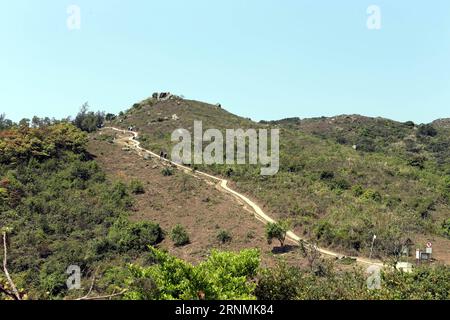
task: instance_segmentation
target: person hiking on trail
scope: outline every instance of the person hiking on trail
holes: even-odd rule
[[[160,153],[160,159],[161,161],[164,155],[164,153],[162,150]]]

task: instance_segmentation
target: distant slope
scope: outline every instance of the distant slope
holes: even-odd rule
[[[340,144],[353,146],[359,150],[369,152],[381,152],[399,156],[418,166],[427,165],[432,168],[436,166],[440,169],[450,170],[450,119],[443,119],[437,120],[430,124],[423,124],[419,125],[409,121],[404,123],[382,118],[373,118],[356,115],[339,115],[341,116],[306,119],[292,118],[267,123],[281,125],[325,139],[330,139]]]

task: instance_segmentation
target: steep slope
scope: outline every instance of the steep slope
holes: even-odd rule
[[[446,235],[445,222],[450,217],[449,202],[449,181],[438,169],[438,163],[432,158],[422,166],[411,162],[403,153],[391,147],[420,128],[410,128],[411,124],[399,124],[393,121],[382,119],[374,124],[370,118],[357,117],[353,120],[346,117],[338,117],[340,124],[356,128],[365,127],[369,135],[375,134],[379,145],[385,146],[378,151],[368,152],[361,149],[354,150],[350,144],[342,144],[337,142],[336,125],[330,124],[321,129],[321,137],[311,131],[303,130],[290,120],[273,123],[258,123],[233,115],[218,107],[199,102],[180,99],[170,100],[163,102],[149,99],[135,105],[123,115],[114,121],[114,125],[123,127],[134,126],[140,133],[143,146],[156,152],[163,149],[167,151],[171,150],[170,136],[173,130],[180,128],[192,130],[194,120],[203,120],[203,130],[210,128],[223,129],[277,127],[281,129],[281,171],[273,177],[260,177],[258,167],[249,165],[231,166],[224,165],[198,166],[203,170],[229,177],[236,188],[254,199],[275,217],[290,220],[296,232],[327,246],[336,247],[352,255],[369,255],[373,234],[378,235],[374,247],[374,255],[380,257],[397,255],[407,240],[419,241],[416,246],[422,246],[423,239],[436,237],[448,248],[448,243],[439,235]],[[432,139],[437,135],[425,137],[422,143],[428,148],[428,138]],[[443,250],[440,259],[448,260],[447,253]],[[384,148],[389,148],[391,152],[384,152]],[[387,134],[383,133],[386,129],[390,128]]]

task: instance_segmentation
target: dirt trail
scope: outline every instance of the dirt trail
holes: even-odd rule
[[[257,219],[265,223],[274,223],[275,221],[262,210],[259,206],[244,195],[228,187],[228,180],[217,177],[201,171],[195,171],[188,167],[163,158],[161,160],[167,163],[175,166],[194,176],[202,176],[210,179],[216,181],[222,190],[232,195],[236,198],[242,201],[252,208]],[[137,140],[138,136],[138,132],[129,131],[112,127],[106,127],[102,129],[109,129],[126,134],[131,134],[131,136],[115,140],[123,143],[121,144],[130,145],[137,151],[139,155],[143,156],[144,153],[148,154],[154,157],[160,158],[160,156],[153,152],[145,149],[140,146],[140,142]],[[359,263],[369,265],[374,265],[380,267],[384,267],[383,263],[377,260],[374,260],[357,257],[349,257],[354,259]],[[316,248],[319,252],[325,255],[338,258],[345,256],[336,252],[321,248]],[[306,240],[299,237],[290,230],[287,234],[287,238],[291,241],[297,244],[302,240],[307,244]]]

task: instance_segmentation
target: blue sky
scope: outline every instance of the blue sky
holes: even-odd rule
[[[84,102],[88,101],[92,108],[116,113],[149,96],[155,91],[169,91],[194,99],[214,103],[219,102],[231,112],[257,120],[357,113],[372,116],[381,116],[403,121],[428,122],[439,117],[450,117],[450,1],[362,0],[271,0],[158,0],[73,0],[11,1],[1,0],[0,21],[0,112],[15,120],[35,115],[62,117],[75,114]],[[67,6],[77,4],[81,10],[81,30],[67,29]],[[366,25],[369,5],[378,5],[381,10],[381,30],[369,30]]]

